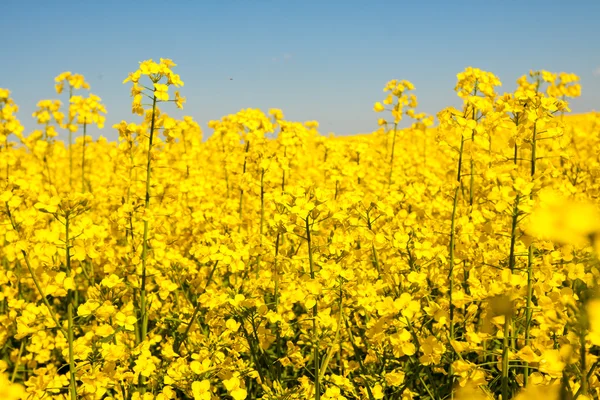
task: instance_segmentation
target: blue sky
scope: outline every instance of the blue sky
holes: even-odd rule
[[[121,120],[136,121],[130,112],[129,86],[121,83],[130,71],[136,70],[140,61],[147,59],[171,58],[179,65],[175,68],[185,83],[180,93],[187,98],[184,113],[177,113],[171,103],[163,108],[168,114],[193,116],[208,134],[207,122],[246,108],[281,108],[288,120],[318,120],[321,133],[349,134],[370,132],[376,129],[378,115],[372,111],[373,103],[383,99],[382,87],[390,79],[406,79],[415,83],[419,104],[418,110],[434,114],[446,106],[460,104],[453,90],[457,74],[469,65],[493,72],[504,82],[501,91],[513,91],[517,78],[532,69],[573,72],[581,77],[582,97],[571,102],[574,113],[600,109],[600,1],[509,0],[497,1],[390,1],[236,0],[134,1],[120,0],[90,1],[51,1],[3,0],[0,18],[3,34],[0,86],[10,89],[21,108],[19,115],[28,132],[36,127],[31,115],[38,100],[55,97],[53,78],[63,70],[83,74],[91,85],[92,92],[100,96],[108,109],[107,127],[99,133],[112,140],[117,136],[111,125]]]

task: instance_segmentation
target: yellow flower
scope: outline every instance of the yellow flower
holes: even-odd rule
[[[154,83],[154,89],[155,87],[154,93],[155,97],[159,100],[166,101],[169,99],[168,90],[168,85],[164,84],[162,84]]]
[[[270,108],[268,114],[272,116],[273,116],[276,121],[278,121],[283,120],[284,116],[282,110],[273,108]]]
[[[0,372],[0,398],[4,400],[19,400],[27,398],[27,394],[24,387],[21,384],[13,383],[4,372]]]
[[[385,108],[381,102],[376,102],[374,106],[374,111],[377,112],[381,112],[385,110]]]
[[[372,389],[372,394],[374,399],[383,399],[384,397],[384,393],[383,388],[380,384],[376,384]]]
[[[545,350],[540,357],[539,366],[539,371],[547,374],[553,378],[559,378],[562,376],[562,372],[566,365],[561,356],[559,350],[550,349],[552,350]]]
[[[405,377],[405,373],[401,371],[393,371],[391,372],[386,374],[385,377],[386,383],[391,386],[400,386],[404,381]]]
[[[210,381],[205,379],[201,381],[194,381],[192,384],[192,391],[194,400],[210,400],[212,397],[210,387]]]
[[[187,102],[185,97],[180,97],[180,95],[179,91],[175,91],[175,101],[177,108],[182,109],[183,109],[183,103]]]
[[[223,384],[231,396],[236,400],[242,400],[246,399],[247,395],[247,391],[241,387],[241,383],[236,373],[229,379],[223,380]]]
[[[165,67],[169,69],[177,65],[170,59],[166,59],[160,58],[160,64],[164,65]]]
[[[139,70],[141,74],[146,75],[158,74],[160,71],[160,66],[151,59],[144,61],[140,63],[140,67]]]
[[[543,196],[544,202],[531,216],[529,223],[529,233],[540,238],[552,240],[561,243],[579,245],[590,243],[590,239],[593,238],[600,233],[600,212],[596,206],[590,203],[572,201],[561,197],[553,193],[548,193]]]
[[[136,71],[132,73],[129,73],[127,78],[122,82],[124,84],[130,81],[135,84],[137,84],[138,83],[141,76],[141,71],[139,70]]]
[[[134,316],[130,315],[128,316],[123,313],[119,311],[119,312],[116,313],[115,317],[115,321],[118,325],[123,327],[127,330],[132,331],[134,330],[134,324],[136,323],[136,319]]]
[[[123,282],[123,279],[118,277],[116,274],[111,274],[109,277],[105,278],[101,281],[101,285],[110,289],[111,289],[119,285]]]
[[[181,80],[179,75],[174,73],[171,72],[173,71],[168,71],[166,75],[167,75],[168,84],[176,87],[180,87],[184,85],[183,81]]]
[[[8,89],[0,88],[0,100],[7,99],[8,99],[10,95],[10,91]]]

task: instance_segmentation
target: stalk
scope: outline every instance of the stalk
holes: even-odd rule
[[[454,262],[455,232],[455,228],[456,214],[458,203],[458,196],[460,188],[457,184],[454,195],[452,216],[451,217],[451,232],[449,248],[450,253],[449,262],[449,297],[450,307],[449,305],[450,316],[449,320],[450,326],[450,339],[454,341],[454,307],[452,303],[453,293],[454,279],[453,274],[454,266]]]
[[[46,140],[49,146],[45,149],[43,157],[44,166],[46,167],[47,177],[48,183],[51,187],[52,186],[52,182],[49,164],[48,161],[48,152],[52,149],[49,147],[53,144],[52,143],[46,133],[49,125],[49,123],[46,123],[46,128],[44,134],[44,140]]]
[[[426,127],[423,133],[423,165],[424,171],[427,167],[427,130]]]
[[[187,338],[199,311],[201,307],[201,302],[198,300],[191,317],[189,322],[187,323],[187,327],[182,337],[179,341],[175,341],[173,345],[173,351],[178,354],[180,349],[181,344],[183,344]],[[218,259],[214,265],[207,279],[207,282],[204,288],[198,295],[198,297],[206,291],[211,282],[218,265]]]
[[[581,374],[581,383],[580,394],[587,396],[588,394],[588,377],[587,370],[586,347],[586,329],[582,328],[579,335],[580,343],[580,352]],[[587,326],[587,322],[585,325]]]
[[[361,166],[360,165],[360,153],[357,152],[357,167]],[[359,175],[357,178],[357,183],[360,187],[361,181],[361,179]]]
[[[238,211],[240,220],[240,224],[238,228],[238,232],[241,231],[242,223],[241,224],[243,212],[243,198],[244,192],[243,188],[240,188],[240,194]],[[245,149],[244,160],[242,174],[242,180],[247,168],[247,155],[249,151],[250,144],[249,140],[246,144]]]
[[[278,312],[279,300],[279,273],[277,261],[278,256],[279,252],[280,239],[281,233],[278,231],[275,244],[275,255],[273,263],[274,273],[274,290],[275,312]],[[276,332],[276,357],[281,357],[281,339],[279,325],[278,321]],[[280,380],[281,376],[281,370],[278,365],[277,372],[277,379]]]
[[[265,170],[261,168],[260,181],[260,217],[259,240],[259,245],[262,250],[263,239],[264,225],[265,216],[264,215],[264,194],[265,196],[264,180]],[[259,254],[257,258],[256,279],[260,273],[261,257],[263,256]]]
[[[189,178],[190,174],[190,167],[189,162],[187,157],[188,151],[187,141],[184,133],[182,133],[182,141],[184,148],[184,153],[186,157],[186,179]]]
[[[513,210],[511,228],[511,237],[509,259],[509,267],[511,272],[513,274],[516,263],[515,251],[516,239],[516,231],[518,222],[519,210],[518,208],[520,199],[519,195],[517,194],[514,205]]]
[[[502,391],[502,399],[509,399],[509,375],[509,361],[508,356],[509,342],[509,334],[510,320],[509,315],[505,315],[504,331],[503,336],[503,342],[502,365],[502,375],[501,379]]]
[[[77,390],[75,376],[74,348],[73,317],[73,289],[68,289],[67,298],[68,303],[67,307],[68,327],[69,362],[70,378],[71,389],[70,394],[71,400],[77,400]],[[65,217],[66,239],[66,257],[67,277],[71,278],[71,266],[70,243],[70,232],[69,228],[70,220],[68,212]]]
[[[375,267],[378,273],[379,277],[381,277],[381,271],[379,259],[378,254],[375,247],[373,242],[371,243],[372,257],[372,263]],[[370,231],[373,232],[372,223],[370,219],[369,213],[367,210],[367,225]]]
[[[224,159],[223,160],[223,164],[225,173],[225,177],[227,193],[227,199],[229,199],[230,189],[228,172],[227,167],[226,156],[225,145],[223,137],[223,134],[221,134],[221,141]]]
[[[328,351],[325,358],[322,362],[320,368],[320,373],[319,380],[322,380],[328,367],[330,361],[335,350],[335,346],[332,345],[339,341],[340,335],[340,330],[342,323],[343,300],[342,293],[342,283],[340,283],[340,294],[338,302],[339,313],[338,314],[337,327],[334,339],[331,346]]]
[[[449,249],[449,270],[448,274],[449,286],[449,340],[453,341],[455,337],[454,324],[454,313],[455,309],[453,303],[454,271],[455,230],[457,207],[458,209],[458,197],[460,188],[463,153],[464,149],[464,139],[461,134],[461,141],[459,153],[459,158],[457,170],[457,184],[454,192],[453,205],[451,219],[451,227]],[[452,364],[453,354],[451,354],[449,379],[452,385],[454,380],[453,377],[453,371]],[[453,398],[453,391],[451,394],[451,398]]]
[[[532,312],[533,282],[533,276],[534,250],[533,243],[530,243],[528,250],[527,286],[526,312],[525,329],[525,346],[529,345],[530,341],[530,330],[532,318]],[[537,134],[537,122],[534,122],[533,131],[532,149],[531,168],[531,179],[534,180],[534,178],[536,167],[536,156]],[[526,361],[524,371],[524,385],[526,386],[528,382],[529,367]],[[533,194],[530,195],[532,198]]]
[[[322,165],[326,167],[327,165],[328,153],[328,149],[325,145],[324,148],[325,146],[323,161]],[[324,168],[324,175],[323,177],[326,181],[327,177],[327,168]]]
[[[312,329],[314,348],[314,366],[315,388],[315,400],[320,400],[320,377],[319,370],[320,366],[319,359],[319,344],[317,338],[317,323],[318,303],[316,301],[312,311],[313,313]],[[310,273],[311,279],[315,280],[314,263],[312,251],[312,247],[311,232],[309,222],[310,215],[305,218],[305,226],[307,237],[308,253],[309,257]]]
[[[142,272],[140,294],[140,311],[139,338],[135,337],[139,344],[144,341],[147,335],[148,323],[148,313],[146,301],[146,278],[147,268],[148,248],[149,222],[147,218],[144,218],[144,225],[141,262],[142,260]],[[153,98],[151,124],[147,156],[146,175],[146,183],[145,194],[144,211],[149,210],[151,179],[151,155],[155,122],[156,107],[157,99],[154,94]],[[145,394],[145,378],[140,374],[138,381],[141,394]]]
[[[25,347],[26,339],[27,341],[26,337],[21,343],[17,357],[17,359],[15,363],[13,372],[11,378],[11,383],[14,383],[20,364],[21,358]]]
[[[388,179],[388,187],[391,187],[392,181],[393,168],[394,154],[396,140],[397,132],[397,123],[394,123],[393,135],[391,152],[390,161],[390,169]]]
[[[454,340],[454,329],[453,324],[454,312],[454,308],[452,304],[452,300],[454,281],[453,275],[454,263],[455,234],[456,214],[458,206],[458,196],[460,188],[459,184],[461,181],[461,175],[462,161],[464,146],[464,139],[461,138],[461,141],[459,157],[457,179],[457,186],[455,190],[453,201],[453,206],[451,218],[451,226],[449,250],[449,281],[450,289],[449,287],[450,309],[450,339]]]
[[[275,245],[275,249],[274,270],[275,274],[274,279],[274,287],[275,307],[275,311],[277,312],[279,304],[279,273],[278,269],[277,258],[279,253],[280,239],[281,234],[279,231],[277,234]]]
[[[281,187],[281,191],[282,193],[285,192],[285,181],[286,183],[285,169],[282,169]],[[287,147],[284,147],[284,157],[287,157]]]
[[[140,314],[141,319],[140,342],[145,340],[147,334],[148,320],[148,315],[146,301],[146,273],[148,253],[149,222],[146,217],[144,220],[143,243],[141,260],[142,262],[142,274],[140,296]],[[153,96],[152,114],[151,125],[149,140],[149,144],[147,156],[146,183],[144,211],[148,210],[150,201],[151,165],[151,155],[155,122],[156,104],[157,100],[156,96]]]
[[[475,129],[473,129],[471,136],[471,145],[470,170],[470,183],[469,200],[469,204],[472,208],[474,200],[474,167],[473,150],[475,146],[474,142],[475,140]],[[475,120],[476,112],[475,108],[473,108],[472,115],[472,119]],[[475,95],[477,93],[475,89]]]
[[[335,183],[335,189],[334,198],[336,201],[339,194],[339,180],[336,180]]]
[[[72,139],[72,131],[69,129],[69,183],[71,188],[72,188],[73,166],[73,155],[72,150],[73,146]],[[71,105],[71,101],[73,93],[73,86],[69,85],[69,120],[69,124],[70,126],[73,120],[72,114],[70,109]]]
[[[264,200],[265,191],[264,186],[264,182],[265,170],[261,168],[260,192],[260,202],[261,206],[260,215],[260,238],[259,238],[261,246],[262,248],[262,244],[264,225],[264,205],[265,201]]]
[[[9,156],[9,148],[8,135],[6,135],[5,138],[5,145],[7,157],[6,158],[6,178],[7,184],[9,181],[9,176],[10,170],[9,159],[8,154]]]
[[[488,168],[491,168],[492,162],[492,134],[489,134],[488,154]]]
[[[531,178],[533,179],[534,176],[536,171],[536,162],[537,156],[536,158],[537,138],[537,123],[534,123],[533,131],[532,146],[531,170]]]
[[[86,139],[86,132],[87,124],[85,121],[83,125],[83,130],[82,159],[82,192],[85,192],[85,159]]]
[[[360,355],[360,350],[356,344],[347,318],[345,314],[342,314],[347,332],[349,341],[353,348],[355,356],[358,362],[360,369],[364,377],[368,375],[364,365],[362,357]],[[373,394],[367,381],[363,378],[365,383],[365,386],[369,400],[375,400]],[[341,345],[340,348],[341,350]]]

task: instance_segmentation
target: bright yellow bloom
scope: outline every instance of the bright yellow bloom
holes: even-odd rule
[[[192,391],[194,400],[211,400],[212,396],[210,389],[211,385],[210,386],[210,381],[205,379],[201,381],[194,381],[192,384]]]
[[[25,399],[27,396],[25,389],[21,384],[14,383],[10,381],[7,375],[3,372],[0,372],[0,397],[4,400],[18,400]]]
[[[544,203],[532,214],[529,225],[529,231],[532,235],[562,243],[581,245],[589,242],[591,238],[595,238],[600,235],[600,212],[594,204],[570,201],[562,198],[553,193],[548,193],[544,198]]]
[[[154,93],[155,97],[159,100],[166,101],[169,99],[168,91],[168,87],[166,84],[162,84],[154,83]]]
[[[186,101],[186,99],[185,97],[181,97],[179,91],[175,91],[175,101],[177,108],[182,109],[183,109],[183,105]]]

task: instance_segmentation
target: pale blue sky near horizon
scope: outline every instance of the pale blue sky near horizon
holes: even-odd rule
[[[181,1],[62,1],[3,0],[0,21],[4,37],[0,67],[0,87],[9,89],[20,108],[18,116],[29,132],[37,127],[31,114],[40,99],[58,98],[65,102],[66,95],[57,96],[54,90],[54,77],[64,70],[83,74],[91,85],[91,92],[101,97],[108,110],[106,128],[92,133],[114,140],[117,135],[112,125],[122,120],[136,121],[130,110],[129,85],[122,85],[123,79],[145,59],[172,58],[185,85],[180,91],[188,99],[183,112],[176,112],[174,104],[162,105],[164,111],[175,116],[190,115],[201,124],[206,136],[210,134],[207,122],[246,108],[282,108],[286,119],[295,121],[318,120],[320,133],[341,135],[372,132],[380,115],[373,112],[373,103],[383,99],[382,87],[391,79],[406,79],[414,83],[419,101],[418,111],[434,114],[447,106],[461,104],[454,91],[457,73],[471,66],[494,72],[503,82],[500,92],[514,90],[516,78],[534,69],[573,72],[581,76],[582,96],[570,103],[574,113],[600,109],[600,0],[562,2],[530,0],[480,1],[468,0],[376,1],[253,0]]]

